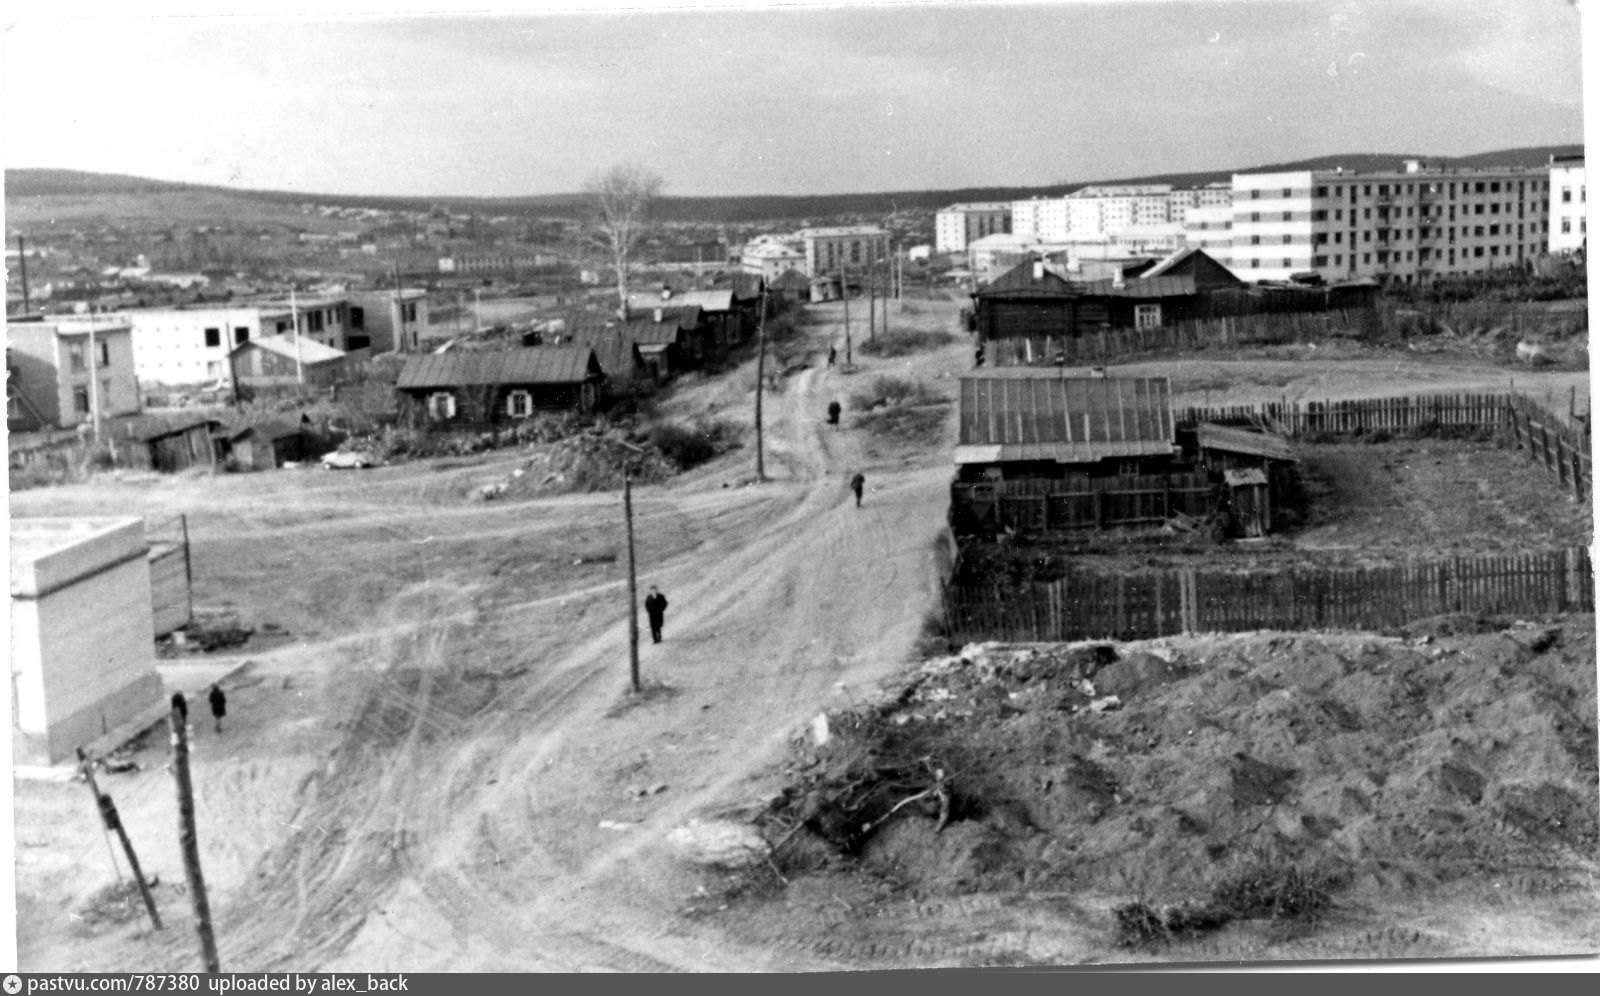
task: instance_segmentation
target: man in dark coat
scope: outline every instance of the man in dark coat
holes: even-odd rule
[[[837,354],[836,347],[831,344],[827,355],[827,366],[831,367],[835,366]]]
[[[214,718],[214,728],[217,733],[222,733],[222,720],[226,714],[226,697],[219,684],[213,684],[208,695],[211,711]]]
[[[829,403],[827,410],[828,420],[829,424],[836,426],[839,424],[840,416],[842,410],[840,404],[836,399]]]
[[[857,471],[850,480],[850,485],[851,489],[854,493],[856,501],[856,507],[860,508],[862,499],[864,487],[864,475]]]
[[[667,598],[653,585],[644,601],[644,606],[648,617],[653,643],[661,642],[665,611],[668,605]]]

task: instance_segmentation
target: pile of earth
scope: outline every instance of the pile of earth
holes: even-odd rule
[[[1421,894],[1465,879],[1508,878],[1537,893],[1585,886],[1593,872],[1597,832],[1596,697],[1593,616],[1583,615],[1542,622],[1450,617],[1417,624],[1401,635],[1268,633],[1178,637],[1124,644],[980,645],[925,663],[871,705],[819,717],[796,743],[787,788],[757,819],[785,881],[812,876],[871,874],[922,897],[1008,891],[1094,893],[1119,901],[1181,904],[1236,887],[1242,870],[1276,868],[1326,886],[1339,902],[1364,894]]]
[[[677,471],[673,462],[647,441],[634,441],[626,431],[606,426],[596,426],[533,448],[527,460],[506,478],[481,487],[477,494],[486,501],[502,497],[525,497],[556,493],[613,490],[622,488],[625,476],[630,473],[635,483],[656,483],[668,479]]]

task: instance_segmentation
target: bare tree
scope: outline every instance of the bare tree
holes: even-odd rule
[[[637,163],[622,163],[595,175],[586,182],[583,189],[590,208],[589,234],[596,247],[602,251],[615,272],[619,297],[619,312],[626,316],[628,293],[627,281],[633,250],[650,225],[650,211],[665,183],[662,177],[649,168]]]

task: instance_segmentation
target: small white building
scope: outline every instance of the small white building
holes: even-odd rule
[[[1566,255],[1586,246],[1586,188],[1584,157],[1552,157],[1549,172],[1549,203],[1550,219],[1547,251],[1555,255]]]
[[[160,707],[165,693],[154,665],[154,630],[150,563],[142,518],[13,518],[10,523],[10,607],[14,757],[18,763],[47,764],[72,759],[76,749]]]

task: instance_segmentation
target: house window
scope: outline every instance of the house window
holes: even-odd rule
[[[74,342],[69,344],[68,350],[69,356],[69,367],[72,372],[82,372],[85,368],[85,362],[84,349],[82,343]]]
[[[206,347],[220,347],[221,343],[221,332],[220,328],[206,328],[204,331],[204,342]]]
[[[428,396],[427,405],[427,410],[430,419],[436,421],[444,421],[455,417],[456,411],[456,401],[452,392],[436,392]]]
[[[416,305],[413,301],[402,305],[402,321],[408,323],[417,321],[417,314]]]
[[[235,345],[243,344],[249,340],[249,331],[248,327],[235,327],[234,332],[234,341]]]
[[[100,380],[99,389],[100,387],[99,395],[103,405],[110,396],[111,392],[111,381],[108,377]]]
[[[1161,306],[1157,303],[1139,304],[1135,306],[1135,329],[1141,329],[1155,328],[1161,326]]]
[[[1288,221],[1292,220],[1292,212],[1286,211],[1282,213],[1282,221]]]
[[[99,349],[99,365],[103,367],[110,366],[111,360],[109,345],[108,341],[103,339],[98,341]]]
[[[84,386],[74,388],[73,393],[74,409],[77,414],[82,415],[87,415],[91,412],[90,399],[90,393],[88,388]]]
[[[1292,236],[1287,234],[1282,236],[1282,244],[1291,244],[1292,240]]]
[[[315,310],[307,313],[307,330],[310,332],[318,332],[322,331],[324,327],[323,312],[320,310]]]
[[[508,393],[507,401],[507,415],[513,418],[527,418],[533,414],[532,398],[530,392],[523,390],[515,390]]]

